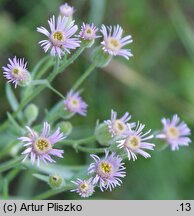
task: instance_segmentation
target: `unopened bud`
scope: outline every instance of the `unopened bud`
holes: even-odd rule
[[[61,176],[57,174],[52,174],[54,175],[50,175],[49,179],[49,183],[50,187],[54,189],[58,189],[64,186],[65,184],[64,180]]]
[[[99,143],[100,144],[104,146],[109,146],[112,142],[111,143],[112,139],[111,135],[108,129],[108,126],[104,123],[102,123],[100,124],[95,128],[95,132],[94,134],[96,138],[96,139]]]
[[[38,107],[34,104],[29,104],[31,105],[28,105],[24,111],[24,114],[27,120],[28,124],[32,124],[37,118],[39,113],[39,111]]]
[[[67,136],[71,134],[73,127],[71,123],[72,122],[67,121],[63,121],[59,123],[58,122],[58,126],[59,126],[61,130],[64,134],[65,135]]]

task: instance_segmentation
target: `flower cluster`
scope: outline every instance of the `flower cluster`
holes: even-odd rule
[[[108,190],[112,191],[116,187],[122,185],[122,180],[126,175],[124,160],[135,161],[142,155],[142,159],[151,157],[148,151],[153,151],[156,146],[151,140],[155,138],[155,142],[159,138],[169,145],[172,151],[178,150],[180,146],[187,146],[192,142],[188,136],[192,133],[185,122],[181,122],[178,115],[173,115],[172,119],[163,118],[161,121],[163,125],[163,129],[154,133],[149,130],[144,131],[145,125],[139,122],[131,122],[131,115],[127,112],[120,116],[113,110],[111,110],[110,118],[98,125],[99,132],[94,134],[96,144],[104,146],[103,151],[100,148],[100,152],[106,152],[102,158],[95,154],[90,155],[93,161],[88,167],[87,171],[87,175],[85,179],[78,178],[72,182],[75,187],[70,191],[78,193],[83,198],[91,196],[95,191],[95,187],[99,187],[102,192]],[[102,25],[99,30],[94,24],[83,23],[77,35],[78,27],[73,19],[74,8],[66,3],[60,6],[60,14],[57,18],[53,16],[48,20],[49,30],[42,26],[37,28],[38,32],[45,35],[46,39],[38,42],[45,52],[50,52],[50,56],[56,56],[58,69],[62,64],[69,62],[65,55],[70,54],[71,50],[75,50],[83,45],[84,49],[92,46],[96,38],[103,38],[96,50],[102,52],[101,60],[104,56],[112,58],[114,56],[121,56],[127,59],[133,56],[130,49],[123,48],[132,42],[131,34],[123,37],[123,30],[121,26],[108,26]],[[35,127],[30,126],[36,119],[38,115],[38,108],[33,104],[25,108],[24,115],[31,115],[28,119],[27,123],[30,127],[26,125],[27,133],[17,139],[22,142],[25,149],[22,153],[24,162],[28,158],[30,158],[31,163],[40,166],[42,162],[47,165],[50,163],[55,163],[54,157],[63,158],[64,150],[54,148],[55,144],[65,139],[72,131],[72,127],[71,122],[58,122],[59,127],[52,133],[50,124],[45,121],[41,132],[39,132],[39,126]],[[47,86],[64,99],[59,104],[62,108],[62,113],[66,119],[72,117],[75,113],[86,117],[88,105],[80,95],[80,91],[76,91],[77,87],[85,78],[88,74],[88,72],[82,76],[67,94],[66,98],[46,81]],[[9,63],[3,69],[3,75],[8,81],[8,83],[13,83],[15,87],[20,86],[30,85],[31,77],[27,67],[27,62],[23,59],[15,57],[12,59],[8,59]],[[64,186],[65,182],[62,176],[57,174],[51,174],[49,180],[49,185],[54,189]],[[53,118],[57,122],[61,116],[59,114],[58,103],[54,108],[57,119]],[[67,144],[74,142],[72,146],[77,150],[76,147],[83,142],[67,140]],[[43,80],[34,80],[39,84]],[[85,142],[88,139],[80,139]],[[93,151],[92,147],[89,152]],[[29,89],[29,93],[33,89]],[[99,66],[93,63],[95,66]]]
[[[120,186],[122,182],[121,178],[124,178],[126,175],[124,164],[121,157],[117,155],[113,152],[109,155],[110,151],[105,150],[105,157],[101,158],[94,154],[91,154],[91,158],[95,161],[89,165],[88,170],[88,175],[93,176],[88,179],[90,180],[83,180],[77,179],[77,181],[71,181],[76,185],[76,189],[73,189],[72,192],[76,192],[82,197],[88,197],[92,195],[94,191],[94,187],[100,187],[100,188],[102,192],[105,190],[109,189],[110,191],[117,186]]]
[[[54,15],[48,22],[50,29],[50,33],[46,28],[42,27],[37,27],[37,31],[45,35],[49,39],[40,41],[39,43],[43,48],[46,53],[49,49],[52,56],[56,56],[56,55],[60,58],[66,53],[70,53],[70,49],[75,49],[80,46],[80,42],[78,38],[72,36],[77,32],[78,28],[74,20],[69,22],[69,17],[73,16],[74,8],[67,5],[67,3],[60,7],[60,16],[56,19]],[[103,24],[100,30],[103,37],[103,41],[101,42],[102,50],[109,55],[113,56],[117,56],[117,55],[125,57],[127,59],[133,56],[129,49],[124,49],[123,47],[128,44],[132,42],[131,35],[126,36],[122,38],[123,32],[122,26],[118,26],[120,25],[107,27]],[[101,36],[97,34],[98,28],[93,24],[83,23],[78,37],[87,41],[93,40]]]
[[[111,113],[111,119],[109,120],[105,120],[104,122],[107,126],[109,130],[109,132],[112,136],[114,139],[116,136],[117,140],[116,138],[117,147],[124,150],[127,154],[128,155],[128,159],[131,160],[131,158],[134,162],[137,158],[137,154],[139,154],[146,158],[150,157],[150,154],[149,154],[142,149],[152,150],[154,150],[153,149],[155,145],[151,143],[148,142],[148,140],[152,139],[154,135],[147,135],[150,134],[151,130],[150,130],[145,133],[143,133],[143,128],[144,130],[145,125],[138,122],[137,124],[134,122],[129,122],[130,118],[131,120],[131,116],[127,111],[121,118],[117,118],[117,112],[116,112],[112,110]]]

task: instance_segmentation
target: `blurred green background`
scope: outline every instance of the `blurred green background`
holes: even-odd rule
[[[120,24],[124,29],[126,34],[131,34],[134,41],[130,46],[134,57],[128,61],[119,57],[115,58],[107,68],[102,69],[96,69],[92,76],[84,84],[83,98],[89,103],[88,114],[86,118],[77,116],[73,118],[72,122],[75,126],[73,137],[83,137],[92,133],[97,119],[101,120],[108,119],[112,108],[122,115],[127,111],[131,112],[134,121],[138,120],[146,124],[146,128],[158,129],[162,127],[160,121],[161,117],[171,117],[175,112],[188,123],[190,128],[194,129],[194,0],[179,1],[173,0],[119,0],[72,0],[67,2],[77,8],[74,17],[79,27],[82,22],[94,22],[99,28],[102,23],[106,25]],[[126,161],[127,169],[127,176],[124,180],[122,187],[118,187],[112,192],[101,193],[98,189],[92,199],[194,199],[194,147],[192,142],[189,148],[182,148],[178,151],[172,152],[168,149],[162,152],[154,151],[151,158],[146,160],[140,156],[136,162]],[[59,7],[65,1],[59,0],[0,0],[0,63],[1,67],[7,64],[7,57],[24,57],[28,62],[28,67],[30,71],[38,60],[45,55],[37,43],[44,37],[36,32],[36,27],[41,25],[47,27],[47,21],[53,14],[58,15]],[[49,189],[49,187],[32,176],[33,171],[23,170],[11,183],[9,190],[10,196],[29,197]],[[88,55],[86,51],[77,61],[56,78],[53,84],[64,96],[71,86],[89,65]],[[53,106],[59,99],[49,91],[45,90],[33,101],[40,107],[39,123],[43,118],[45,109]],[[81,153],[77,154],[70,148],[66,148],[63,164],[84,164],[89,162],[89,158]],[[0,75],[0,122],[6,118],[6,111],[11,111],[5,95],[5,79]],[[54,199],[79,199],[80,197],[74,193],[66,192],[51,198]],[[16,92],[19,98],[19,87]]]

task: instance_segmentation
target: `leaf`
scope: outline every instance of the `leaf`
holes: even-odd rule
[[[40,180],[45,181],[43,182],[48,182],[49,180],[49,176],[47,176],[40,174],[35,174],[37,173],[33,174],[33,176]]]
[[[3,183],[3,199],[6,199],[4,200],[8,199],[9,195],[8,194],[8,183],[7,178],[4,178]]]
[[[32,165],[30,161],[28,159],[25,163],[26,166],[30,168],[32,168],[41,172],[49,175],[53,174],[57,174],[62,176],[65,179],[70,179],[74,176],[74,172],[69,169],[68,166],[59,165],[55,164],[49,164],[49,166],[43,163],[42,164],[41,162],[39,167],[36,165]]]
[[[20,126],[8,111],[7,114],[9,120],[12,125],[13,127],[14,125],[13,129],[14,127],[14,130],[20,132],[20,133],[23,132],[23,128],[20,127]]]
[[[6,95],[10,105],[13,111],[16,111],[18,108],[19,104],[16,97],[15,96],[13,91],[12,90],[11,85],[7,83],[6,86]],[[19,112],[17,117],[19,118],[17,119],[22,119],[22,114],[23,113]]]

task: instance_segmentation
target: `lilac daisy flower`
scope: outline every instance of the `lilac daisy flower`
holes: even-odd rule
[[[24,85],[23,84],[30,80],[30,75],[27,69],[27,63],[23,60],[25,59],[21,59],[14,57],[12,61],[9,57],[9,64],[8,62],[7,67],[3,67],[3,73],[4,77],[8,80],[9,84],[10,82],[14,84],[16,89],[18,84]]]
[[[78,178],[77,179],[76,181],[72,181],[72,183],[73,183],[78,187],[75,189],[71,190],[71,192],[77,192],[81,197],[85,198],[91,196],[94,192],[94,184],[92,182],[92,178],[91,178],[87,180],[82,180]]]
[[[112,27],[112,26],[106,28],[105,25],[102,25],[101,29],[101,33],[103,34],[104,39],[101,43],[103,46],[103,50],[110,55],[115,56],[117,55],[125,57],[127,59],[129,59],[129,57],[133,56],[130,49],[123,49],[124,46],[130,43],[132,43],[131,35],[126,36],[123,38],[122,39],[123,30],[119,25],[115,26]]]
[[[118,147],[120,148],[124,148],[125,151],[127,151],[129,161],[132,157],[132,159],[134,162],[137,158],[137,154],[139,154],[146,158],[152,157],[149,154],[142,149],[153,150],[155,149],[153,149],[155,145],[151,143],[150,143],[146,141],[153,138],[153,135],[147,135],[152,131],[150,130],[143,134],[142,130],[144,129],[145,125],[141,124],[138,122],[137,126],[135,130],[132,130],[130,126],[128,126],[128,129],[127,136],[123,139],[119,141],[116,142],[119,143]]]
[[[65,110],[68,110],[73,113],[77,113],[83,116],[86,116],[87,110],[87,106],[88,106],[82,99],[79,95],[79,92],[75,92],[71,91],[68,93],[67,94],[65,101],[64,99]]]
[[[111,111],[111,119],[109,120],[104,121],[105,124],[107,124],[109,131],[110,132],[112,136],[119,136],[124,135],[127,131],[127,124],[126,124],[131,118],[131,114],[130,116],[128,112],[127,112],[120,118],[118,120],[117,116],[117,112],[116,112],[112,110]],[[130,126],[133,127],[136,125],[133,123],[131,123]]]
[[[51,33],[46,29],[43,27],[39,27],[38,26],[37,31],[47,36],[49,40],[43,40],[38,43],[43,47],[43,48],[46,53],[50,48],[51,50],[50,52],[52,56],[58,55],[60,59],[61,57],[61,56],[65,54],[65,52],[70,53],[69,49],[74,49],[80,46],[80,41],[76,38],[70,38],[74,35],[78,28],[77,25],[73,25],[75,21],[70,21],[72,22],[68,23],[68,18],[59,16],[57,20],[57,22],[55,22],[55,16],[54,16],[48,21],[51,32]]]
[[[50,155],[55,156],[62,158],[63,158],[62,154],[65,152],[62,150],[54,149],[53,146],[58,142],[65,138],[61,132],[60,134],[60,128],[57,129],[54,133],[50,135],[50,126],[51,125],[46,122],[44,122],[44,127],[43,127],[41,135],[34,131],[29,127],[28,126],[26,127],[29,133],[29,135],[28,136],[17,138],[21,141],[25,143],[24,146],[28,146],[28,148],[23,152],[21,153],[26,157],[22,160],[25,161],[28,156],[31,158],[31,161],[33,165],[36,159],[37,161],[37,165],[39,166],[41,159],[46,165],[48,161],[49,162],[51,163],[56,161],[52,159]]]
[[[60,15],[63,16],[68,17],[72,17],[74,12],[75,12],[74,7],[73,7],[69,5],[67,4],[69,3],[66,3],[60,6]]]
[[[156,135],[156,138],[165,139],[170,146],[172,151],[178,150],[179,148],[179,146],[188,146],[191,141],[191,139],[186,137],[192,133],[184,121],[180,122],[180,118],[175,114],[174,116],[173,114],[172,120],[164,118],[161,121],[163,125],[163,130],[160,134]]]
[[[97,155],[92,154],[91,156],[94,160],[95,162],[90,164],[89,168],[88,169],[89,174],[94,174],[95,176],[93,180],[93,184],[95,184],[99,183],[99,184],[101,191],[109,189],[111,192],[114,187],[119,186],[122,182],[121,178],[125,177],[126,173],[124,170],[125,169],[124,164],[123,162],[122,164],[122,159],[114,153],[111,153],[111,155],[109,155],[109,151],[106,151],[105,149],[105,157],[104,159],[100,159]]]
[[[81,27],[81,30],[79,34],[79,37],[83,38],[85,40],[92,40],[99,37],[101,36],[97,36],[96,33],[98,30],[98,29],[92,22],[91,26],[90,24],[87,24],[83,23]]]

